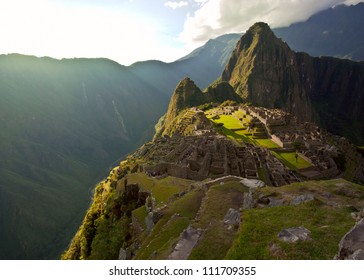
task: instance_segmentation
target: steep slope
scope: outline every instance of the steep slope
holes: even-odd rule
[[[266,23],[257,23],[251,27],[238,43],[221,77],[221,81],[228,81],[241,97],[263,107],[274,108],[280,108],[293,113],[301,120],[315,121],[325,128],[334,133],[346,136],[356,143],[364,143],[364,125],[356,120],[363,120],[364,104],[364,63],[355,62],[326,57],[314,58],[306,54],[293,52],[286,43],[277,38]]]
[[[320,12],[312,16],[304,22],[296,23],[284,28],[278,28],[273,30],[277,37],[282,38],[293,50],[306,52],[313,56],[332,56],[340,58],[346,58],[359,61],[364,61],[364,28],[362,21],[364,14],[364,3],[361,2],[356,5],[339,5],[329,9]]]

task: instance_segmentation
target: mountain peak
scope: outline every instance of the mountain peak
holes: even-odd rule
[[[272,58],[274,63],[279,61],[281,57],[286,57],[286,54],[292,52],[286,43],[276,37],[268,25],[263,22],[259,22],[251,26],[245,34],[241,37],[226,66],[222,74],[221,79],[230,83],[238,94],[245,99],[250,99],[251,92],[248,86],[248,78],[253,71],[255,66],[255,62],[261,62],[265,64]],[[264,67],[267,69],[268,65]]]
[[[247,33],[250,33],[248,32],[258,35],[269,34],[273,34],[273,33],[268,24],[264,22],[257,22],[248,29]]]
[[[198,90],[199,92],[199,88],[196,85],[193,80],[188,77],[186,77],[180,81],[177,86],[175,90],[175,93],[178,94],[192,94]]]
[[[336,134],[345,130],[344,122],[339,126],[340,121],[335,120],[339,113],[353,119],[360,119],[364,104],[361,100],[363,95],[363,82],[364,64],[347,60],[324,57],[314,58],[304,53],[297,53],[291,50],[288,45],[276,37],[267,24],[263,23],[256,23],[242,37],[238,43],[221,77],[221,81],[227,81],[242,98],[262,107],[283,109],[296,115],[300,121],[310,121],[319,120],[325,128]],[[358,127],[353,134],[353,138],[359,143],[363,137],[363,129]],[[337,100],[341,100],[338,104]]]

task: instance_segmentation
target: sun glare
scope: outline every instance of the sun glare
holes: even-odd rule
[[[106,7],[67,6],[54,2],[44,0],[26,1],[14,0],[12,1],[0,1],[0,34],[1,38],[0,53],[17,53],[58,58],[85,57],[104,57],[112,59],[126,65],[138,60],[146,60],[158,56],[162,57],[174,52],[163,45],[158,30],[158,24],[152,19],[144,18],[125,10]]]

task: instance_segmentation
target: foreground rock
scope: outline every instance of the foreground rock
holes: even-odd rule
[[[357,260],[364,260],[364,219],[361,219],[342,239],[339,244],[339,252],[335,258],[342,260],[346,259]]]
[[[190,254],[192,250],[197,243],[197,242],[201,235],[201,231],[202,230],[198,229],[197,230],[191,226],[190,225],[187,229],[182,232],[179,242],[176,245],[173,251],[169,256],[168,259],[173,260],[186,260]]]
[[[294,228],[290,228],[282,230],[278,235],[278,238],[283,241],[289,243],[295,243],[301,240],[302,241],[310,241],[312,240],[310,236],[309,236],[311,233],[312,232],[307,229],[303,227],[296,227]]]

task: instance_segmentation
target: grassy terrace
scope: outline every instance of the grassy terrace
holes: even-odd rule
[[[349,182],[342,179],[336,179],[325,181],[313,181],[293,184],[277,188],[268,187],[260,190],[266,195],[273,195],[278,198],[291,200],[292,198],[305,193],[310,193],[314,195],[316,199],[296,206],[282,206],[248,210],[243,212],[242,220],[244,221],[241,226],[237,237],[228,253],[226,258],[231,259],[325,259],[332,259],[337,252],[339,243],[342,237],[356,222],[349,216],[353,209],[347,206],[359,207],[364,196],[364,187]],[[302,226],[311,231],[312,241],[304,242],[300,241],[294,244],[285,243],[278,239],[277,235],[283,229]],[[330,206],[333,201],[337,206]],[[343,185],[347,191],[343,193]]]
[[[227,136],[230,140],[242,141],[245,143],[249,143],[268,148],[277,148],[279,147],[276,143],[271,140],[267,138],[259,139],[255,138],[252,133],[247,130],[248,119],[243,117],[239,115],[235,116],[229,115],[222,115],[217,119],[213,119],[213,114],[207,112],[207,117],[216,124],[223,124],[223,127],[217,127],[218,132]],[[256,128],[254,132],[257,133],[262,133],[263,130]],[[240,121],[239,118],[243,119],[243,121]]]
[[[353,219],[350,219],[350,211],[345,208],[329,208],[321,206],[319,202],[315,201],[296,206],[284,206],[274,207],[257,210],[256,209],[245,211],[242,218],[244,222],[234,243],[227,256],[228,259],[332,259],[337,251],[337,245],[342,237],[354,224]],[[299,242],[295,244],[290,244],[279,241],[277,235],[284,228],[303,226],[312,232],[313,241],[309,242]],[[274,243],[280,249],[275,252],[270,249]]]
[[[241,142],[254,144],[255,145],[265,147],[269,149],[280,148],[277,144],[270,139],[266,138],[262,138],[262,139],[254,137],[252,132],[249,132],[247,129],[249,119],[243,116],[241,113],[237,112],[233,115],[220,115],[219,118],[214,118],[215,115],[211,111],[207,111],[206,116],[213,122],[217,125],[216,128],[218,132],[226,136],[230,139],[240,144]],[[274,156],[275,156],[285,164],[289,169],[298,171],[296,170],[307,168],[313,166],[300,156],[296,160],[295,156],[295,152],[272,152]],[[253,130],[254,134],[265,134],[263,128],[258,127]]]
[[[274,150],[273,154],[280,160],[289,168],[293,170],[295,170],[307,168],[312,166],[311,164],[301,157],[299,155],[296,162],[295,153],[296,152],[275,152]]]

